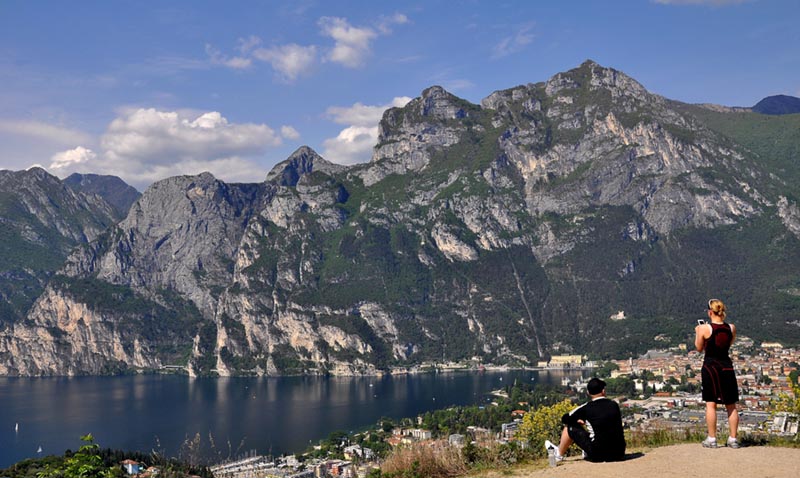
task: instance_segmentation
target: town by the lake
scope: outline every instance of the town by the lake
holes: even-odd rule
[[[422,416],[402,420],[387,431],[386,424],[377,424],[375,429],[348,436],[341,436],[336,458],[327,452],[322,444],[315,446],[313,451],[275,458],[253,454],[214,465],[210,469],[216,478],[298,478],[325,477],[364,478],[381,466],[380,454],[365,444],[365,439],[384,432],[382,442],[392,448],[417,444],[435,447],[516,443],[519,447],[536,446],[515,436],[524,416],[532,411],[532,404],[521,401],[495,429],[467,423],[467,434],[455,433],[439,436],[432,430],[424,428]],[[590,361],[584,355],[557,355],[537,366],[539,370],[603,369],[611,382],[617,379],[633,387],[633,394],[612,394],[622,407],[625,427],[632,431],[662,430],[683,431],[705,427],[705,405],[700,396],[700,372],[703,356],[683,345],[669,349],[651,350],[641,356],[603,362]],[[739,337],[731,350],[736,369],[741,398],[739,403],[740,431],[751,436],[794,437],[798,432],[798,415],[781,410],[781,404],[795,398],[790,376],[797,380],[800,351],[796,348],[783,347],[780,343],[756,343],[745,337]],[[500,401],[509,399],[508,388],[493,391],[485,407],[497,407]],[[564,389],[579,393],[585,389],[585,379],[565,379],[562,383]],[[449,363],[444,365],[427,364],[427,368],[436,367],[438,371],[459,370],[475,365]],[[726,418],[721,410],[718,421],[724,426]]]

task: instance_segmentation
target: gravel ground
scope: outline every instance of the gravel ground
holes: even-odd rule
[[[639,453],[630,453],[627,461],[612,463],[589,463],[578,457],[567,458],[555,468],[528,467],[510,471],[484,472],[472,475],[473,478],[603,478],[672,477],[679,478],[711,476],[719,477],[776,478],[800,478],[800,448],[789,448],[758,446],[730,449],[723,447],[716,449],[705,449],[698,443],[676,445],[657,448]]]

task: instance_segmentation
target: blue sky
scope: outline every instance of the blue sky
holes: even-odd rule
[[[495,90],[541,81],[590,59],[628,73],[653,92],[681,101],[750,106],[765,96],[776,94],[800,95],[800,1],[734,0],[540,1],[235,1],[83,1],[79,2],[0,0],[0,169],[20,170],[38,164],[62,178],[75,171],[117,175],[141,190],[154,181],[172,175],[209,171],[225,181],[260,182],[271,168],[302,144],[311,146],[329,160],[342,163],[368,162],[382,111],[419,95],[424,88],[437,84],[475,104]]]

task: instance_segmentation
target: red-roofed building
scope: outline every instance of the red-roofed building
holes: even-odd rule
[[[127,459],[120,463],[126,471],[128,475],[138,475],[140,472],[140,464],[132,459]]]

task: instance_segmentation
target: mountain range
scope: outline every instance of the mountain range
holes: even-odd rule
[[[403,107],[385,111],[371,162],[347,167],[326,160],[303,146],[256,184],[228,184],[208,174],[167,178],[113,206],[110,199],[126,189],[119,183],[107,190],[86,187],[87,180],[59,180],[40,169],[0,173],[0,217],[3,222],[2,287],[0,334],[0,375],[108,374],[173,368],[197,375],[360,374],[431,362],[456,361],[529,365],[556,353],[582,353],[604,359],[690,343],[696,318],[703,318],[709,297],[723,298],[741,335],[796,345],[800,340],[800,167],[800,114],[765,115],[751,109],[686,104],[651,93],[625,73],[589,61],[544,81],[496,91],[475,105],[434,85]]]

